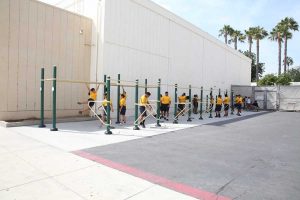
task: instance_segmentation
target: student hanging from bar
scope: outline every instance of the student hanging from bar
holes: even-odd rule
[[[96,89],[94,88],[90,88],[88,84],[86,82],[86,86],[89,92],[88,93],[89,97],[87,101],[78,102],[76,103],[80,105],[84,104],[88,104],[90,106],[85,109],[80,110],[79,113],[79,114],[83,114],[84,112],[88,111],[93,107],[95,103],[94,101],[98,100],[97,99],[97,93],[99,89],[100,84],[99,83]]]

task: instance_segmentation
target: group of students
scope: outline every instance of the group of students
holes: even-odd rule
[[[89,97],[87,101],[79,102],[77,103],[80,105],[84,104],[88,104],[90,106],[79,111],[79,114],[83,114],[88,111],[95,105],[95,101],[97,101],[97,95],[99,88],[100,85],[98,85],[96,89],[94,88],[90,88],[88,84],[86,84],[86,86],[89,92],[88,93]],[[107,93],[104,93],[103,102],[102,100],[101,105],[98,109],[100,110],[102,108],[103,113],[99,115],[102,121],[105,122],[106,120],[107,113],[106,112],[108,104],[110,107],[111,112],[114,112],[112,101],[110,99],[110,103],[107,99]],[[120,123],[126,124],[126,92],[123,88],[123,93],[121,94],[120,103],[119,101],[120,111]]]
[[[228,111],[230,107],[230,99],[226,93],[222,99],[222,95],[218,95],[216,101],[211,94],[210,99],[209,109],[207,108],[206,112],[211,112],[215,106],[216,117],[221,118],[221,112],[223,105],[224,107],[224,117],[228,117]],[[148,115],[147,111],[152,110],[152,106],[149,102],[150,92],[145,92],[145,94],[140,97],[139,105],[140,115],[138,124],[145,128],[145,120]],[[166,91],[165,94],[161,95],[160,102],[160,117],[168,121],[169,116],[169,112],[171,104],[171,98]],[[89,97],[87,101],[79,102],[77,104],[89,104],[89,107],[81,110],[78,113],[82,114],[90,110],[94,106],[97,99],[97,93],[99,89],[100,84],[96,88],[90,88],[88,84],[86,84],[89,94],[88,92]],[[120,113],[120,123],[125,125],[126,121],[126,103],[127,95],[123,87],[123,92],[120,97],[119,107]],[[188,111],[186,108],[186,102],[191,98],[184,93],[178,97],[178,115],[183,115]],[[109,102],[107,99],[107,95],[105,92],[102,104],[99,108],[102,108],[103,112],[100,116],[103,122],[107,121],[106,120],[106,113],[107,107],[109,104],[111,112],[114,112],[112,101]],[[241,117],[242,106],[245,102],[245,99],[240,96],[242,95],[236,95],[234,102],[234,107],[237,108],[237,115]],[[198,95],[194,95],[192,100],[193,112],[194,114],[198,114],[199,100]],[[250,100],[246,100],[246,103]]]

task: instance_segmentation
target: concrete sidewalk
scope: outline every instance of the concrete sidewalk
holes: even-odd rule
[[[202,121],[196,120],[189,124],[186,124],[186,120],[182,120],[185,124],[162,123],[162,127],[158,129],[152,128],[153,124],[148,125],[148,128],[138,131],[133,131],[131,126],[126,127],[122,126],[113,130],[114,135],[104,135],[104,129],[99,129],[99,124],[95,121],[82,122],[58,124],[60,132],[50,132],[49,129],[40,129],[35,126],[27,127],[19,127],[7,129],[0,127],[0,200],[32,200],[57,199],[61,200],[70,199],[74,200],[78,199],[113,200],[137,199],[148,200],[159,199],[182,200],[195,199],[191,197],[127,174],[75,155],[71,151],[117,143],[144,138],[197,126],[205,123],[228,120],[224,118],[220,119],[206,119]],[[245,115],[252,115],[258,113],[245,113]],[[236,118],[233,114],[229,119]]]
[[[178,199],[188,200],[193,198],[181,194],[143,180],[104,166],[44,143],[17,133],[9,129],[0,128],[0,187],[0,200],[55,200],[65,200],[69,199],[75,200],[90,199],[100,200],[147,199]]]

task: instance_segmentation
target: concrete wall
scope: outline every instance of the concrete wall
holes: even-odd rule
[[[40,88],[40,69],[43,65],[46,69],[46,77],[52,77],[52,65],[58,65],[58,78],[63,79],[90,80],[91,34],[92,20],[51,6],[34,0],[0,0],[0,25],[1,29],[0,36],[0,94],[1,98],[0,109],[0,120],[12,120],[28,118],[35,118],[39,117],[40,100],[39,86]],[[84,85],[80,84],[58,84],[58,116],[65,116],[77,114],[79,108],[76,104],[78,100],[86,99],[87,93]],[[45,84],[45,102],[46,116],[49,117],[51,108],[51,82]],[[80,29],[84,31],[80,35]]]
[[[124,80],[132,80],[139,79],[143,81],[146,77],[151,84],[156,83],[158,78],[161,78],[164,84],[173,84],[177,83],[182,87],[188,87],[189,84],[199,87],[204,86],[207,90],[211,87],[217,89],[221,87],[222,91],[229,90],[232,84],[245,85],[250,85],[250,73],[251,61],[243,55],[196,27],[150,1],[146,0],[107,0],[102,2],[104,9],[104,25],[102,42],[103,48],[100,61],[101,71],[98,71],[98,76],[103,76],[103,73],[110,75],[115,79],[119,72]],[[162,91],[169,90],[171,93],[174,89],[171,87],[164,87]],[[129,108],[133,108],[133,98],[129,99]],[[133,89],[128,89],[132,98],[133,96]],[[200,89],[194,89],[193,93],[200,93]],[[180,89],[179,93],[188,91],[185,89]],[[116,98],[114,90],[113,97]],[[156,94],[155,90],[150,90]]]

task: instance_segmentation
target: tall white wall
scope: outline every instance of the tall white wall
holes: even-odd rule
[[[133,80],[138,79],[143,81],[146,77],[151,84],[156,83],[158,78],[162,79],[163,84],[173,84],[177,83],[182,87],[188,87],[189,84],[199,87],[204,86],[205,90],[212,87],[216,89],[220,88],[224,91],[230,89],[231,84],[250,85],[250,71],[251,63],[249,59],[198,28],[187,22],[148,0],[106,0],[104,8],[103,51],[103,60],[101,61],[103,72],[115,78],[119,72],[124,80]],[[172,93],[173,87],[164,87],[162,91],[169,89]],[[179,93],[188,91],[185,89],[180,89]],[[199,89],[194,89],[193,93],[199,93]],[[132,98],[129,104],[133,107]]]
[[[89,80],[90,76],[91,40],[92,20],[82,16],[33,0],[0,0],[0,24],[1,28],[0,41],[0,120],[10,120],[34,118],[38,118],[40,111],[40,68],[45,67],[45,78],[52,78],[52,65],[58,66],[58,79]],[[76,102],[87,98],[87,91],[84,85],[81,84],[57,83],[57,110],[58,117],[71,116],[77,115],[80,108]],[[51,82],[45,82],[45,114],[47,118],[51,115]]]

